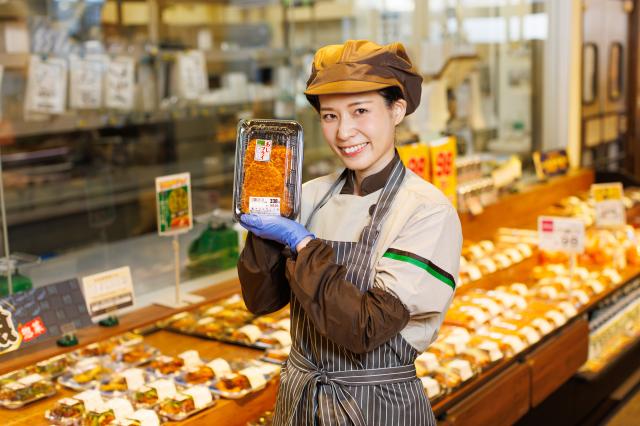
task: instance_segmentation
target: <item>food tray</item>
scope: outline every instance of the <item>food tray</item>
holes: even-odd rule
[[[48,398],[56,394],[57,392],[55,385],[52,384],[52,387],[50,391],[46,393],[38,395],[28,400],[20,401],[0,400],[0,405],[8,409],[18,409],[23,407],[29,404],[43,399]]]
[[[250,389],[246,389],[238,392],[232,392],[224,391],[220,390],[214,386],[210,387],[210,390],[215,394],[223,398],[228,399],[240,399],[250,394],[263,390],[266,386],[267,382],[265,384],[257,388]]]
[[[180,414],[176,415],[169,414],[161,410],[158,410],[158,415],[163,418],[168,420],[177,422],[182,421],[214,406],[217,402],[217,398],[213,394],[213,400],[208,404],[189,413]]]
[[[73,418],[59,419],[52,416],[50,410],[46,410],[44,416],[47,421],[54,425],[61,426],[81,426],[83,421],[83,417],[79,418]]]
[[[233,201],[233,214],[237,221],[243,213],[280,215],[294,220],[300,212],[302,163],[303,157],[303,130],[298,122],[287,120],[263,120],[254,119],[240,121],[237,128]],[[254,187],[247,193],[246,183],[255,182],[266,182],[267,186]]]

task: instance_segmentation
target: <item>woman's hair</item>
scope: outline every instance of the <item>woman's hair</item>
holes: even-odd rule
[[[386,106],[390,108],[396,101],[404,98],[402,91],[399,87],[395,86],[390,86],[377,91],[383,98],[385,102]],[[318,111],[320,110],[320,103],[318,95],[306,95],[308,100],[314,108]]]

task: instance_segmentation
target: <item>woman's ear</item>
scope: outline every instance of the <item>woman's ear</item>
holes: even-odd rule
[[[405,99],[397,99],[392,105],[392,112],[394,120],[394,125],[396,126],[401,123],[405,116],[406,115],[407,103]]]

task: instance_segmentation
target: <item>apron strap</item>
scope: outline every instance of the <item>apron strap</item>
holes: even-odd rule
[[[337,179],[330,188],[325,194],[321,200],[314,208],[308,218],[305,224],[305,228],[309,229],[308,228],[316,212],[322,208],[326,204],[338,187],[342,181],[346,179],[349,170],[345,168],[341,173]]]

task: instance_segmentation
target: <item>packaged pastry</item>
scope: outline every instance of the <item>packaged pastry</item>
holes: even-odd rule
[[[258,339],[263,335],[261,331],[256,325],[250,324],[242,327],[238,329],[233,331],[229,336],[232,341],[249,345],[254,345]]]
[[[281,330],[277,330],[269,333],[265,333],[257,339],[257,343],[264,345],[266,347],[283,347],[291,345],[291,337],[288,331]]]
[[[418,377],[422,377],[427,375],[439,368],[440,366],[437,356],[433,353],[429,352],[424,352],[416,358],[415,363],[416,369],[416,373]]]
[[[474,371],[469,361],[462,359],[454,359],[443,364],[443,367],[451,370],[457,374],[463,382],[464,382],[470,379],[474,376]]]
[[[115,348],[111,355],[112,359],[117,362],[120,362],[132,365],[141,365],[151,361],[155,356],[159,354],[158,350],[146,344],[136,344],[132,345],[122,345]]]
[[[113,410],[105,406],[98,409],[88,411],[85,415],[83,423],[83,426],[107,426],[116,420],[115,414]]]
[[[102,381],[98,388],[104,395],[109,396],[136,390],[143,386],[147,379],[144,371],[136,368],[131,368],[110,376]]]
[[[467,361],[471,366],[474,372],[478,373],[491,364],[492,360],[487,352],[477,348],[469,348],[455,356],[459,359]]]
[[[264,215],[279,215],[293,219],[299,214],[300,206],[303,148],[303,133],[301,125],[295,121],[275,120],[241,120],[238,125],[235,164],[233,202],[236,221],[242,214],[249,213]]]
[[[420,379],[429,399],[432,400],[440,396],[443,392],[438,381],[429,376],[425,376]]]
[[[189,385],[193,385],[206,384],[210,382],[215,378],[215,374],[212,368],[207,365],[202,365],[190,367],[185,369],[180,377],[180,380]]]
[[[64,398],[57,401],[53,408],[45,412],[45,418],[50,422],[56,425],[67,426],[77,426],[81,424],[85,411],[84,405],[82,401],[72,398]]]
[[[106,403],[106,408],[113,410],[115,416],[119,419],[130,417],[134,412],[133,408],[130,401],[125,398],[110,398]]]
[[[265,375],[265,370],[254,367],[249,367],[234,373],[220,377],[212,389],[215,392],[226,398],[236,399],[241,398],[251,392],[259,390],[265,387],[267,383]]]
[[[110,340],[100,342],[91,344],[85,347],[80,349],[76,352],[79,358],[86,358],[103,356],[109,354],[117,345],[116,343]]]
[[[182,312],[171,317],[166,325],[169,327],[176,330],[186,331],[190,331],[195,324],[197,320],[196,316],[190,312]]]
[[[20,408],[25,405],[38,400],[54,395],[56,392],[55,385],[50,381],[37,374],[33,374],[19,379],[17,381],[8,383],[0,389],[0,404],[6,408],[13,409]]]
[[[215,402],[209,389],[205,386],[194,386],[184,390],[171,398],[164,399],[159,405],[159,412],[161,416],[173,421],[181,421],[194,414],[204,409],[211,407]]]
[[[146,409],[137,409],[130,417],[130,419],[138,422],[139,426],[160,426],[160,421],[156,412],[152,410]]]
[[[200,334],[209,337],[217,337],[223,335],[225,331],[225,325],[221,322],[217,321],[212,317],[205,317],[200,319],[195,323],[193,331],[198,334]]]
[[[52,378],[57,377],[63,374],[70,365],[70,361],[67,355],[60,355],[37,363],[34,371],[44,377],[48,377]]]
[[[461,377],[455,372],[450,369],[444,367],[440,367],[431,373],[431,377],[438,382],[441,388],[445,389],[449,392],[457,388],[462,382]]]
[[[265,350],[265,354],[261,359],[265,361],[280,364],[285,362],[288,358],[289,354],[291,350],[291,346],[281,347],[269,348]]]
[[[184,365],[184,360],[179,357],[174,357],[162,355],[152,360],[150,366],[153,371],[160,375],[169,375],[177,373]]]
[[[150,383],[147,385],[140,388],[134,393],[133,400],[138,407],[148,408],[157,404],[158,402],[167,398],[171,398],[175,396],[177,392],[174,382],[171,380],[161,379]]]

